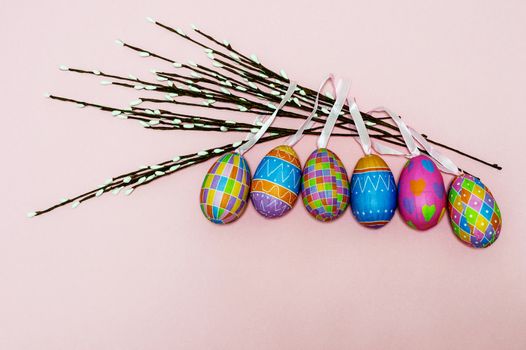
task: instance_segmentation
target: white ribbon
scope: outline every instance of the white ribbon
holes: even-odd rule
[[[390,110],[384,107],[378,107],[368,112],[371,113],[384,113],[391,117],[399,129],[406,146],[410,153],[410,156],[414,157],[420,154],[420,151],[415,143],[411,132],[407,126],[398,115],[397,115]]]
[[[403,152],[399,151],[390,147],[374,141],[370,139],[363,117],[355,100],[350,94],[346,95],[341,95],[341,91],[337,91],[338,89],[335,84],[335,78],[333,74],[329,74],[319,87],[311,113],[298,130],[286,140],[284,144],[292,146],[299,142],[303,136],[305,130],[309,129],[315,124],[312,120],[316,113],[318,108],[320,95],[327,83],[331,83],[336,96],[343,96],[345,105],[346,101],[349,105],[349,110],[355,124],[359,137],[357,140],[363,148],[365,154],[371,154],[373,148],[378,154],[389,155],[408,156]],[[338,80],[338,86],[343,89],[342,80]],[[418,152],[418,148],[415,148]]]
[[[330,111],[328,117],[326,118],[325,125],[319,137],[317,142],[318,148],[326,148],[331,134],[337,120],[343,107],[349,93],[350,87],[350,83],[348,80],[338,79],[336,90],[336,100]]]
[[[331,82],[334,90],[336,90],[334,83],[334,77],[331,73],[323,82],[317,92],[317,93],[313,108],[310,115],[296,132],[296,133],[290,136],[287,139],[284,144],[292,147],[293,146],[302,139],[304,133],[306,129],[309,129],[316,123],[312,121],[317,112],[319,102],[319,98],[322,91],[327,83]]]
[[[383,144],[372,140],[369,135],[368,131],[358,106],[354,98],[353,99],[350,95],[346,98],[349,105],[349,110],[355,125],[359,137],[354,139],[361,145],[363,150],[366,155],[371,155],[373,148],[378,154],[385,155],[407,156],[407,154]],[[417,150],[419,149],[415,147]]]
[[[371,154],[371,148],[375,150],[378,154],[385,155],[389,155],[402,156],[406,157],[410,155],[405,153],[384,144],[377,142],[369,138],[368,132],[362,117],[361,113],[354,99],[353,100],[353,108],[351,112],[354,122],[360,137],[358,140],[364,150],[365,154]],[[417,147],[414,148],[418,151]]]
[[[256,134],[250,133],[247,138],[249,140],[240,146],[234,151],[241,155],[255,145],[264,134],[271,125],[275,119],[279,111],[288,101],[293,94],[297,86],[296,82],[291,81],[286,92],[281,101],[272,114],[264,123],[260,128]],[[255,120],[258,121],[258,119]]]
[[[413,137],[417,142],[421,144],[428,153],[430,157],[434,159],[437,163],[438,168],[443,172],[448,173],[455,175],[460,175],[461,172],[454,162],[449,158],[440,152],[434,147],[419,133],[415,129],[409,128],[411,132]]]
[[[398,127],[406,145],[410,153],[409,157],[414,157],[420,155],[420,151],[417,146],[415,140],[425,149],[431,158],[435,160],[439,169],[443,172],[455,175],[460,175],[461,172],[454,162],[449,158],[441,153],[426,140],[422,135],[412,128],[407,126],[403,120],[398,116],[385,107],[379,107],[370,111],[369,113],[376,113],[374,112],[384,113],[391,117]]]
[[[366,155],[370,155],[372,151],[372,143],[370,138],[362,116],[356,103],[354,99],[349,96],[348,95],[347,99],[349,106],[349,110],[355,125],[357,131],[359,136],[358,140],[363,150]]]

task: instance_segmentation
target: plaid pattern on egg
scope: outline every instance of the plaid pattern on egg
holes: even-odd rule
[[[208,220],[218,224],[225,224],[237,220],[246,208],[250,187],[251,175],[250,170],[246,161],[240,154],[234,152],[225,154],[214,163],[206,175],[202,185],[200,196],[200,206],[203,213]]]
[[[321,148],[313,152],[306,161],[302,176],[302,194],[303,202],[308,212],[319,221],[330,221],[340,216],[345,210],[349,202],[349,184],[346,170],[341,161],[333,152],[325,148]]]

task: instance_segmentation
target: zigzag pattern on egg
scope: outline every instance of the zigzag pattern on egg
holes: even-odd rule
[[[389,174],[383,174],[379,173],[375,175],[369,174],[365,175],[364,177],[358,178],[354,181],[352,188],[352,192],[356,192],[356,187],[359,187],[360,193],[364,193],[367,188],[367,186],[369,183],[374,191],[383,190],[388,191],[392,191],[397,188],[391,175]],[[381,184],[383,184],[383,188],[380,187]],[[373,182],[376,181],[376,184]],[[376,180],[373,179],[376,178]]]
[[[252,187],[251,192],[255,193],[259,192],[267,194],[292,206],[298,195],[291,191],[281,186],[269,181],[260,179],[258,181],[254,181]]]
[[[282,145],[277,147],[270,151],[267,155],[269,156],[276,157],[276,158],[284,160],[294,165],[294,166],[301,167],[301,165],[298,157],[296,153],[292,148],[292,147],[286,145]]]
[[[300,187],[301,174],[300,163],[296,153],[290,146],[282,145],[272,149],[262,160],[255,171],[251,189],[251,199],[254,206],[259,213],[268,218],[279,217],[283,215],[290,210],[297,199]]]
[[[367,227],[374,228],[378,228],[382,227],[390,221],[393,216],[396,209],[396,199],[397,189],[393,174],[388,166],[382,158],[376,155],[371,154],[363,157],[358,161],[353,173],[351,180],[351,211],[358,222]]]
[[[258,212],[271,213],[275,216],[279,217],[283,215],[287,211],[291,209],[291,206],[281,201],[276,198],[272,198],[267,201],[261,200],[257,200],[253,201],[254,207]],[[262,197],[266,194],[260,193],[254,193],[253,195],[256,200],[258,197]]]
[[[260,166],[259,165],[253,178],[263,178],[268,179],[272,176],[280,176],[280,178],[275,178],[275,180],[283,183],[290,183],[295,186],[299,185],[299,182],[301,178],[301,174],[298,174],[295,168],[291,167],[280,159],[277,159],[271,156],[268,156],[263,159]],[[288,166],[290,169],[287,174],[286,166]],[[278,162],[278,165],[272,164]]]

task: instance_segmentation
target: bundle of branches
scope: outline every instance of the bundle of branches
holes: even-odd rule
[[[149,18],[150,22],[203,49],[211,64],[207,66],[191,61],[183,63],[117,39],[116,44],[137,52],[141,56],[168,62],[174,68],[169,71],[152,70],[154,79],[145,80],[133,75],[123,76],[98,71],[60,66],[61,70],[103,78],[101,85],[112,85],[147,93],[130,102],[127,108],[114,107],[51,94],[45,96],[55,100],[74,103],[79,107],[93,107],[109,113],[116,118],[135,120],[143,127],[152,130],[204,131],[254,133],[258,132],[261,122],[255,123],[222,119],[212,116],[219,111],[236,111],[245,114],[264,116],[271,115],[285,94],[290,81],[284,70],[275,71],[262,64],[256,55],[246,55],[237,50],[227,40],[221,41],[192,25],[192,37],[179,28],[173,28]],[[117,194],[122,191],[128,195],[136,189],[166,176],[234,150],[246,141],[232,143],[180,156],[108,179],[101,185],[89,191],[71,198],[66,198],[49,208],[28,213],[29,217],[40,215],[69,204],[74,208],[83,202],[109,192]],[[312,111],[317,94],[315,90],[298,84],[295,93],[278,113],[279,118],[306,119]],[[404,147],[403,139],[397,127],[387,118],[381,118],[362,112],[363,117],[371,137],[395,145]],[[318,125],[306,130],[304,134],[319,135],[334,98],[329,92],[320,97],[318,108],[313,119]],[[338,120],[333,136],[354,137],[358,136],[353,120],[349,116],[348,106],[345,106]],[[284,127],[271,126],[258,142],[262,143],[292,135],[296,130]],[[499,165],[488,162],[432,139],[424,135],[429,142],[499,170]],[[194,107],[198,114],[177,111],[181,107]]]

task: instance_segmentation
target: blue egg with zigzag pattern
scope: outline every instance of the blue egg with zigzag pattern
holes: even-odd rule
[[[353,173],[350,184],[351,190],[351,211],[358,222],[363,225],[370,228],[381,228],[391,220],[395,212],[397,205],[397,189],[394,177],[390,169],[383,159],[376,155],[366,155],[358,161]]]
[[[296,201],[300,190],[301,170],[301,165],[298,157],[293,148],[287,145],[281,145],[270,151],[261,161],[254,174],[251,187],[251,200],[257,212],[268,218],[273,218],[280,217],[287,213],[293,206]]]

